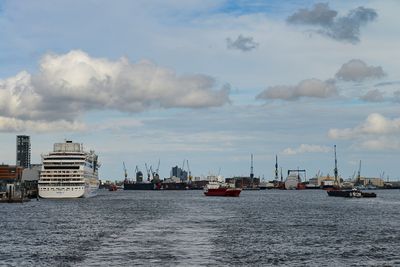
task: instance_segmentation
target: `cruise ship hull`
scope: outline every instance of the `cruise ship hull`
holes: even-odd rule
[[[39,194],[39,197],[44,198],[56,198],[60,199],[71,198],[87,198],[92,197],[97,195],[98,189],[98,185],[89,185],[91,184],[79,187],[74,186],[68,187],[70,186],[57,186],[59,187],[54,186],[48,187],[50,186],[39,186],[38,190]]]

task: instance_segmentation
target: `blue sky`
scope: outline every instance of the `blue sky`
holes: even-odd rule
[[[132,175],[136,164],[143,169],[145,163],[155,165],[161,159],[160,176],[168,176],[171,167],[188,158],[193,173],[197,176],[220,172],[223,176],[248,175],[250,167],[250,154],[254,153],[256,176],[272,178],[275,154],[279,156],[283,169],[306,168],[309,178],[319,171],[333,174],[333,144],[338,146],[340,174],[345,178],[351,176],[362,159],[362,175],[379,176],[383,171],[393,179],[398,179],[396,162],[400,149],[400,119],[399,112],[400,94],[399,59],[400,32],[397,12],[400,6],[397,1],[284,1],[199,1],[103,1],[0,1],[0,162],[15,164],[15,135],[26,134],[32,136],[32,162],[40,162],[40,155],[51,150],[54,142],[71,139],[99,152],[102,163],[100,178],[114,180],[123,177],[122,162],[126,163]]]

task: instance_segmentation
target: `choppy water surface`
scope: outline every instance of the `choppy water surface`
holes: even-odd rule
[[[115,192],[101,191],[97,197],[86,199],[33,201],[22,204],[0,204],[0,265],[11,266],[130,266],[134,265],[193,266],[281,265],[334,266],[369,265],[373,266],[400,265],[400,190],[377,190],[378,199],[355,199],[331,198],[323,191],[244,191],[239,198],[204,197],[201,191],[161,191],[157,192],[143,191],[119,191]]]

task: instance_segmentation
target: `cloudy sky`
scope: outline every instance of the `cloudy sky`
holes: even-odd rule
[[[283,169],[306,168],[309,178],[319,171],[333,175],[333,144],[337,145],[339,171],[343,178],[351,177],[362,160],[362,175],[379,177],[383,173],[393,179],[400,178],[396,169],[400,153],[400,36],[399,1],[247,1],[212,0],[130,1],[3,1],[0,6],[0,162],[15,164],[15,135],[26,134],[31,136],[33,164],[41,161],[40,155],[51,150],[53,143],[71,139],[97,151],[102,162],[101,179],[123,179],[122,161],[127,165],[128,173],[131,177],[137,164],[143,171],[145,163],[155,166],[160,158],[160,176],[169,176],[170,166],[181,166],[184,159],[188,159],[192,173],[197,176],[220,173],[225,176],[248,175],[250,168],[250,153],[254,154],[255,176],[273,178],[275,153]]]

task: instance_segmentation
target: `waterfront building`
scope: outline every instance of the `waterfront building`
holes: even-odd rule
[[[29,168],[30,165],[31,155],[30,137],[25,135],[18,135],[16,138],[16,165],[25,168]]]
[[[184,170],[177,166],[173,167],[172,166],[171,173],[171,177],[176,177],[180,179],[182,181],[187,181],[188,179],[188,172],[184,171]]]
[[[0,165],[0,192],[4,192],[7,191],[7,186],[9,185],[13,185],[21,182],[23,168],[19,166],[7,165],[4,164]]]
[[[379,178],[374,178],[360,177],[360,183],[364,186],[373,185],[371,186],[380,187],[384,187],[384,183],[385,183],[383,179]]]
[[[23,168],[19,166],[11,165],[7,165],[4,164],[0,165],[0,182],[5,183],[11,183],[20,182],[22,178],[22,174]]]

